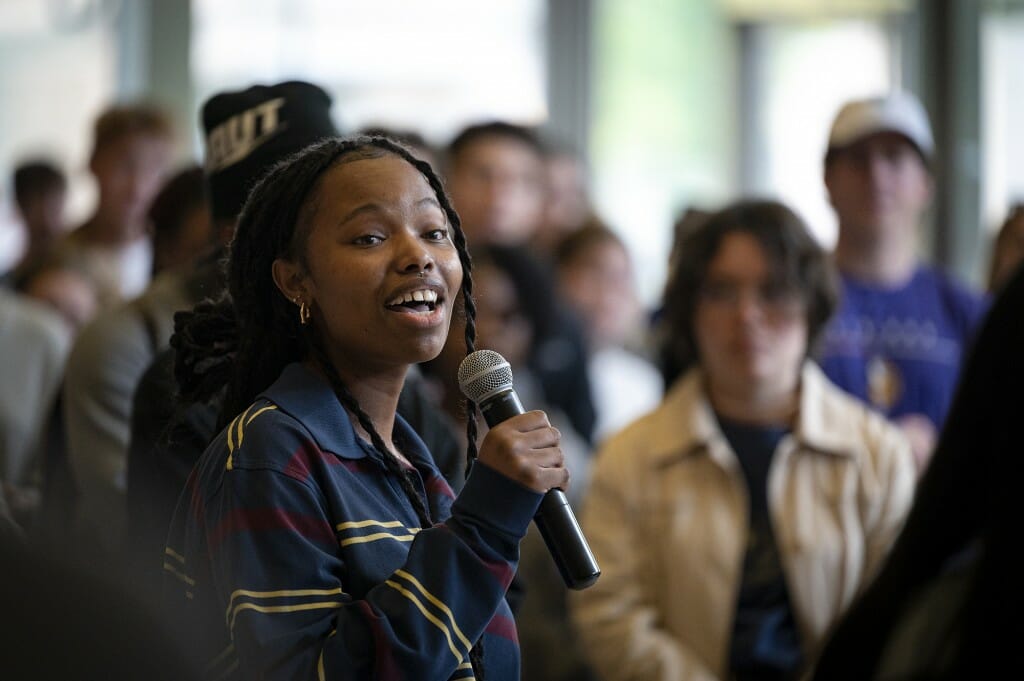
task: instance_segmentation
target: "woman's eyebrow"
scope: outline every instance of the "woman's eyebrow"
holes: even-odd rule
[[[441,211],[441,206],[439,202],[436,197],[432,196],[427,196],[417,201],[414,205],[416,208],[426,205],[432,206],[437,208]]]
[[[376,202],[368,202],[357,207],[342,217],[336,224],[342,225],[364,214],[377,214],[385,212],[385,208]],[[429,206],[442,210],[441,206],[436,197],[431,196],[427,196],[416,201],[413,205],[416,209],[422,206]]]
[[[359,206],[348,213],[339,220],[338,220],[337,224],[342,225],[361,215],[369,213],[380,213],[383,209],[379,204],[371,202]]]

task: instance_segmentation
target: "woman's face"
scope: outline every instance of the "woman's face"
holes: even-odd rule
[[[446,217],[433,190],[420,172],[398,156],[344,162],[327,171],[316,194],[311,227],[305,246],[306,268],[279,260],[275,264],[275,279],[286,296],[300,295],[312,308],[312,320],[336,369],[343,376],[361,376],[434,358],[444,345],[452,315],[452,307],[462,281],[462,268]]]
[[[753,236],[743,232],[732,232],[722,239],[717,252],[709,263],[698,299],[694,318],[695,336],[702,368],[712,385],[735,394],[752,394],[768,389],[773,391],[795,389],[808,343],[807,310],[799,291],[778,285],[773,281],[772,270],[763,248]]]

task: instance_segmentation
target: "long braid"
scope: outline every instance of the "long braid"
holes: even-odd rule
[[[429,164],[415,157],[404,147],[385,137],[371,137],[370,141],[397,154],[415,167],[422,173],[434,191],[452,227],[453,238],[463,270],[463,277],[461,291],[465,315],[465,334],[464,338],[468,354],[475,350],[476,329],[475,325],[476,307],[473,299],[472,260],[459,216],[452,206],[440,179]],[[465,402],[467,439],[467,476],[477,453],[478,427],[476,417],[476,405],[467,398]]]
[[[388,471],[398,479],[417,515],[421,528],[430,528],[433,524],[426,501],[413,484],[406,471],[379,434],[369,415],[363,410],[356,399],[347,388],[330,361],[325,350],[315,336],[310,332],[310,348],[313,358],[326,375],[336,396],[345,409],[355,416],[362,427],[370,436],[373,447],[380,455]]]
[[[464,232],[460,229],[455,232],[455,241],[464,272],[462,288],[462,297],[465,314],[465,324],[464,337],[467,355],[475,350],[476,329],[475,324],[476,308],[473,296],[473,284],[471,274],[472,263],[467,246]],[[465,404],[467,443],[467,462],[466,473],[467,477],[477,455],[477,441],[478,433],[476,404],[466,396]]]

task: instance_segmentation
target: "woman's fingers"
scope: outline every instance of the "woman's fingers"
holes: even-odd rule
[[[568,486],[569,473],[564,467],[564,456],[560,448],[561,435],[557,429],[551,426],[546,415],[539,410],[514,416],[489,430],[480,447],[479,459],[502,474],[534,490],[542,493],[554,487]]]

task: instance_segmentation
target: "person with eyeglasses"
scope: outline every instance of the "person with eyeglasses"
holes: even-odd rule
[[[572,613],[588,657],[603,679],[727,679],[739,681],[795,679],[808,668],[824,635],[876,571],[902,525],[912,499],[915,471],[910,445],[898,428],[831,383],[809,356],[836,303],[837,278],[828,258],[793,211],[774,201],[746,201],[724,208],[681,239],[665,292],[665,344],[679,370],[660,406],[610,438],[598,451],[580,520],[604,574],[593,587],[572,595]]]

